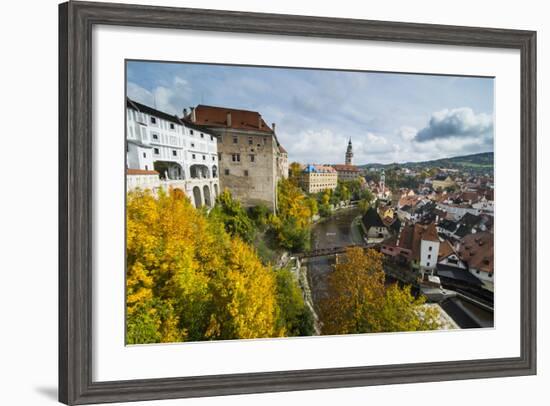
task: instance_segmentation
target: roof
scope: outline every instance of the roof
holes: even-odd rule
[[[331,166],[337,171],[360,172],[360,170],[357,166],[353,165],[337,164]]]
[[[231,108],[205,105],[199,105],[194,109],[194,113],[189,114],[186,119],[190,120],[193,114],[196,120],[191,121],[196,124],[211,127],[229,128],[233,129],[244,130],[259,132],[264,132],[267,134],[274,134],[274,130],[269,127],[258,112]],[[230,124],[228,122],[229,113],[231,117]]]
[[[169,114],[132,100],[127,97],[127,107],[137,111],[145,113],[180,125],[183,125],[182,121],[178,117],[174,115]]]
[[[468,212],[461,218],[460,223],[471,228],[477,225],[481,222],[482,218],[469,212]]]
[[[474,268],[483,272],[492,273],[494,272],[494,243],[493,234],[489,232],[478,232],[476,233],[467,235],[461,240],[461,244],[459,254],[462,260],[468,264],[470,268]]]
[[[159,175],[159,172],[152,170],[132,169],[127,169],[126,172],[129,175]]]
[[[364,215],[363,214],[362,221],[366,230],[368,230],[372,227],[386,227],[379,215],[376,209],[370,207]]]
[[[444,278],[452,279],[461,281],[476,286],[481,286],[482,282],[468,271],[454,267],[446,265],[441,264],[437,264],[437,275]]]
[[[307,164],[303,170],[303,172],[308,173],[336,173],[335,169],[330,166],[313,164]]]
[[[413,246],[414,225],[410,224],[403,227],[399,235],[398,240],[398,244],[400,248],[405,249],[412,250]]]
[[[438,260],[441,260],[455,253],[454,249],[451,243],[447,240],[445,240],[440,244],[438,256]]]

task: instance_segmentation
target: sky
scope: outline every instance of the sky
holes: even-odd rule
[[[353,163],[357,165],[377,163],[412,162],[493,151],[494,80],[490,78],[323,70],[253,67],[180,63],[129,61],[127,65],[127,94],[130,98],[170,114],[182,115],[183,109],[202,104],[258,111],[269,125],[276,122],[276,133],[279,140],[288,152],[290,161],[305,163],[343,163],[348,140],[352,139],[354,155]]]

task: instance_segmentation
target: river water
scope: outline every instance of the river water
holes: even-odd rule
[[[344,209],[337,212],[331,217],[316,224],[312,228],[312,250],[354,244],[352,235],[351,226],[354,219],[360,215],[360,209],[356,208]],[[327,296],[327,280],[328,276],[332,270],[333,258],[325,257],[315,257],[309,259],[307,265],[309,282],[311,289],[314,305],[318,310],[320,300]]]

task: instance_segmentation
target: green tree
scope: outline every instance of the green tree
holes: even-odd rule
[[[276,271],[277,291],[277,301],[280,309],[279,318],[279,324],[280,328],[284,328],[288,336],[308,336],[314,334],[313,317],[310,310],[306,305],[303,298],[302,293],[297,281],[294,277],[289,269],[284,268]]]
[[[210,216],[219,220],[224,224],[226,231],[233,235],[238,236],[247,242],[253,241],[254,233],[254,226],[247,213],[238,200],[232,198],[231,192],[226,188],[217,198],[215,207],[210,211]]]

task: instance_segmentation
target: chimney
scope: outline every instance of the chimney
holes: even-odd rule
[[[226,123],[228,127],[231,127],[232,125],[232,119],[231,112],[227,112],[226,119]]]
[[[274,123],[272,123],[272,129],[275,134],[276,124]]]
[[[262,119],[261,114],[258,114],[258,128],[261,129],[262,127]]]
[[[191,120],[192,122],[196,122],[196,112],[194,107],[189,108],[191,109]]]

